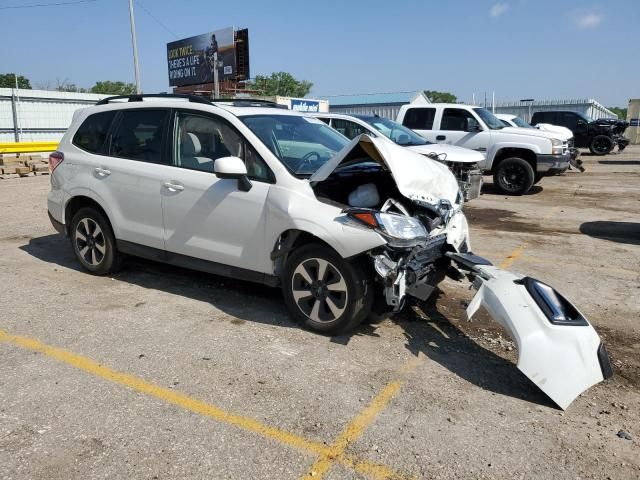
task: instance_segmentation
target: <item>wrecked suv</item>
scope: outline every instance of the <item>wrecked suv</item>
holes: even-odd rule
[[[456,179],[445,165],[382,139],[361,135],[351,141],[319,120],[261,102],[242,100],[214,103],[199,97],[167,95],[137,95],[104,99],[95,106],[77,112],[58,149],[50,156],[51,188],[48,198],[49,216],[55,228],[69,237],[78,262],[92,274],[108,274],[118,268],[124,253],[208,272],[281,287],[291,316],[307,328],[329,334],[351,330],[372,312],[399,311],[408,299],[426,300],[446,274],[458,279],[469,278],[479,291],[469,308],[469,316],[482,304],[513,336],[521,352],[518,367],[563,407],[582,391],[607,376],[608,360],[595,330],[564,297],[542,283],[498,269],[470,253],[469,232]]]

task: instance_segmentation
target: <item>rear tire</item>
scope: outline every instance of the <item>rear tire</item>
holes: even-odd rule
[[[614,143],[612,139],[605,135],[598,135],[593,138],[591,143],[589,147],[590,152],[595,155],[604,155],[608,154],[612,151],[614,147]]]
[[[308,244],[294,251],[289,258],[282,275],[282,284],[285,303],[295,321],[308,329],[324,334],[337,334],[352,330],[366,318],[371,309],[373,295],[371,282],[364,269],[353,263],[345,260],[330,248],[319,244]]]
[[[117,271],[121,265],[121,257],[116,248],[115,238],[109,222],[101,212],[91,207],[85,207],[78,210],[73,217],[71,223],[70,234],[73,250],[81,266],[90,273],[97,275],[105,275]]]
[[[494,174],[494,185],[503,193],[511,195],[521,195],[530,190],[534,183],[535,179],[535,172],[531,165],[524,159],[517,157],[510,157],[501,161],[496,168]]]

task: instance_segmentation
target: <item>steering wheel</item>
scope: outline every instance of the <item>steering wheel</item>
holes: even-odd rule
[[[316,156],[315,157],[315,161],[320,160],[321,157],[319,153],[315,151],[311,151],[304,155],[301,162],[310,163],[312,162],[312,157]]]

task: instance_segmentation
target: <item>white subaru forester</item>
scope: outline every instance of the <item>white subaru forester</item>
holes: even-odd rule
[[[542,368],[550,372],[541,388],[562,406],[607,374],[602,358],[607,356],[594,329],[564,297],[540,282],[498,269],[470,252],[467,221],[462,211],[462,198],[455,178],[445,165],[384,140],[363,134],[351,141],[319,120],[260,101],[246,100],[215,102],[199,97],[158,94],[107,98],[93,107],[77,111],[72,124],[50,158],[51,180],[48,208],[53,227],[70,237],[76,257],[87,271],[104,275],[117,269],[124,253],[207,272],[281,287],[290,313],[301,324],[316,331],[332,334],[352,329],[372,312],[399,311],[408,297],[425,301],[447,274],[458,280],[468,276],[479,290],[468,313],[482,305],[512,334],[522,351],[534,357],[523,357],[517,366],[536,381]]]

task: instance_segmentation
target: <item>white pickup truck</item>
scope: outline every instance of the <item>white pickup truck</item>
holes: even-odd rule
[[[543,177],[562,173],[569,168],[570,154],[568,142],[560,138],[552,132],[529,129],[504,128],[504,124],[488,110],[482,107],[459,104],[409,104],[401,107],[396,121],[413,130],[431,142],[451,144],[468,148],[485,153],[486,159],[481,167],[484,173],[493,175],[495,185],[503,194],[522,195]]]

